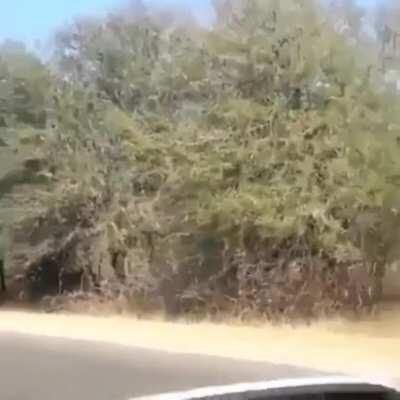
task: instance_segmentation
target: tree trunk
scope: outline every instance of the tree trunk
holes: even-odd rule
[[[0,291],[5,292],[6,290],[5,275],[4,266],[4,262],[1,258],[0,260]]]

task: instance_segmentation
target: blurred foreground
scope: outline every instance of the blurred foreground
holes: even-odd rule
[[[171,352],[220,356],[239,359],[284,364],[332,373],[337,372],[386,379],[392,379],[400,385],[400,374],[398,363],[400,356],[400,308],[388,307],[378,318],[354,322],[339,320],[315,323],[311,326],[302,325],[297,327],[266,325],[251,326],[202,323],[198,324],[178,323],[167,323],[155,320],[151,321],[138,320],[125,316],[96,317],[73,315],[49,315],[10,311],[1,311],[0,316],[0,332],[13,332],[23,334],[96,341]]]

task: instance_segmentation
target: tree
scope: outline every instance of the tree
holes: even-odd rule
[[[0,48],[0,73],[1,77],[0,90],[0,256],[2,263],[6,262],[9,242],[8,233],[11,226],[20,218],[32,214],[35,198],[33,186],[40,188],[48,184],[50,178],[47,161],[45,156],[46,144],[52,132],[47,129],[48,117],[48,101],[51,95],[52,78],[46,66],[35,56],[26,50],[22,44],[11,41],[4,41]],[[4,270],[1,277],[4,279]]]
[[[116,13],[104,19],[83,20],[59,32],[55,40],[55,56],[47,69],[28,58],[40,72],[27,86],[40,101],[12,103],[6,114],[20,131],[28,126],[45,137],[44,148],[51,150],[44,169],[50,174],[50,185],[30,193],[37,203],[37,215],[25,215],[13,232],[13,244],[21,245],[12,258],[17,264],[22,256],[37,281],[47,282],[38,271],[53,271],[51,292],[58,291],[61,274],[75,284],[88,275],[99,286],[107,269],[110,281],[118,281],[133,296],[164,296],[173,309],[213,308],[227,312],[243,312],[275,318],[284,316],[311,315],[368,306],[375,300],[386,264],[396,259],[399,236],[397,231],[399,104],[398,95],[386,83],[376,59],[380,49],[362,38],[362,15],[354,3],[327,9],[315,1],[214,1],[216,19],[210,30],[186,23],[167,24],[144,9],[137,13]],[[31,116],[46,108],[46,129],[35,120],[20,119],[25,106]],[[336,23],[339,16],[350,28],[343,32]],[[19,192],[23,200],[31,199],[26,192]]]

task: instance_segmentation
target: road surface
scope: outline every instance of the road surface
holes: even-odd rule
[[[277,364],[241,361],[231,359],[197,355],[183,355],[103,343],[0,332],[0,400],[126,400],[132,397],[169,391],[182,390],[211,385],[238,383],[277,378],[318,375],[315,371]]]

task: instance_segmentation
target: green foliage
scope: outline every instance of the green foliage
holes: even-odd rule
[[[15,218],[24,217],[35,208],[33,186],[42,187],[48,185],[50,177],[47,168],[47,161],[45,157],[46,143],[52,133],[47,129],[48,111],[48,102],[51,95],[52,81],[48,68],[34,55],[30,53],[18,42],[6,41],[0,46],[0,190],[0,257],[5,259],[9,240],[7,233]]]
[[[0,180],[0,196],[26,183],[46,183],[16,194],[25,201],[33,198],[41,218],[56,210],[88,210],[82,205],[92,203],[91,214],[66,228],[69,232],[94,228],[102,240],[92,242],[91,254],[123,254],[126,278],[142,269],[157,277],[177,273],[185,277],[181,292],[197,282],[236,267],[239,287],[248,288],[240,276],[251,266],[266,264],[286,276],[288,288],[292,283],[289,272],[292,260],[301,260],[302,265],[325,273],[327,262],[335,272],[362,262],[381,275],[386,263],[398,261],[399,236],[397,220],[400,212],[399,172],[400,102],[397,94],[384,83],[384,77],[370,55],[379,53],[378,45],[366,48],[362,40],[361,15],[357,7],[325,9],[315,1],[215,0],[216,21],[210,30],[183,24],[165,25],[146,13],[135,16],[114,15],[101,20],[81,20],[55,37],[54,73],[22,48],[4,45],[0,56],[1,86],[1,160],[7,173]],[[339,33],[333,15],[342,16],[350,29]],[[260,292],[269,275],[258,279]],[[21,163],[26,150],[31,163]],[[240,288],[233,297],[242,296]],[[81,224],[85,218],[92,223]]]

